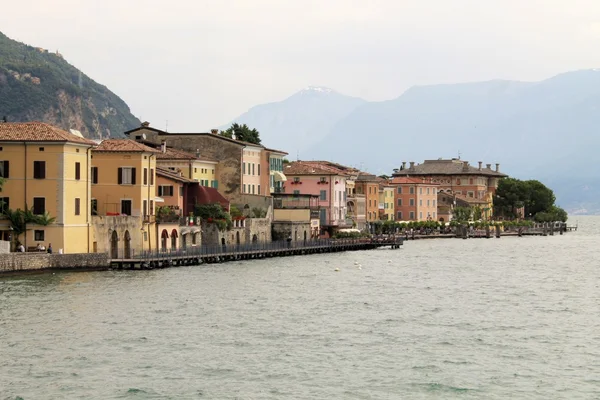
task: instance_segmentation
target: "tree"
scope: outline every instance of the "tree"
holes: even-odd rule
[[[245,124],[241,125],[237,123],[233,123],[231,127],[226,130],[219,133],[221,135],[229,138],[233,138],[234,133],[237,140],[238,140],[255,144],[260,145],[261,141],[259,132],[255,128],[251,129]]]
[[[468,207],[455,207],[453,211],[453,220],[459,222],[466,222],[470,220],[472,215],[472,209]]]
[[[499,183],[494,200],[494,206],[495,214],[511,218],[517,217],[517,210],[524,207],[524,215],[535,219],[556,218],[557,221],[563,218],[566,220],[566,212],[555,205],[555,196],[553,191],[537,180],[531,180],[523,181],[513,178],[503,178]],[[544,213],[537,217],[538,213]]]

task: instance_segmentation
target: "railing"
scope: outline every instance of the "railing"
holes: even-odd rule
[[[346,239],[317,239],[302,241],[293,241],[289,242],[285,240],[270,242],[258,242],[245,244],[211,245],[189,246],[190,247],[176,249],[172,248],[161,249],[136,253],[132,250],[129,254],[121,250],[113,260],[124,259],[138,259],[147,260],[182,257],[194,257],[217,256],[227,254],[267,251],[287,250],[292,249],[337,248],[360,244],[364,245],[374,243],[381,244],[394,244],[399,243],[402,239],[398,237],[382,239],[381,237],[376,237],[372,238]]]

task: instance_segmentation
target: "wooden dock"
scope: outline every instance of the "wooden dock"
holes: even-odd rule
[[[200,246],[173,250],[169,249],[155,252],[144,252],[136,256],[110,259],[110,264],[113,268],[124,269],[146,269],[163,268],[175,266],[196,265],[207,263],[220,263],[230,261],[292,256],[349,251],[370,250],[382,247],[388,247],[392,249],[399,249],[405,238],[391,235],[391,236],[360,239],[324,239],[301,242],[292,242],[282,241],[267,243],[256,243],[244,245],[210,246]]]

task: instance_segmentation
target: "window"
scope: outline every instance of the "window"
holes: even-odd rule
[[[34,161],[34,179],[45,179],[46,175],[46,168],[45,161]]]
[[[37,241],[44,241],[45,239],[45,234],[44,230],[34,230],[34,240]]]
[[[326,177],[320,177],[320,181],[321,183],[325,183],[326,181]]]
[[[149,169],[145,168],[143,170],[143,185],[147,185],[148,183],[148,170]]]
[[[121,200],[121,214],[125,215],[130,216],[132,211],[132,201],[130,200]]]
[[[212,173],[214,176],[215,172],[215,169],[212,169]]]
[[[294,196],[297,197],[299,196],[300,192],[299,190],[294,190],[293,193]]]
[[[121,167],[123,168],[118,168],[118,184],[126,185],[128,184],[135,185],[136,183],[136,168],[128,167]]]
[[[150,205],[149,215],[154,215],[154,201],[152,200],[151,199],[149,203]]]
[[[260,195],[260,192],[261,186],[259,185],[258,184],[257,193],[258,194]]]
[[[143,214],[145,218],[148,215],[147,210],[148,212],[147,207],[147,200],[143,200]]]
[[[409,219],[412,220],[414,220],[415,219],[415,215],[414,211],[410,211],[409,215]]]
[[[414,200],[416,199],[412,198],[410,199],[409,200],[409,204],[410,206],[414,206],[415,205]]]
[[[422,206],[423,204],[423,202],[421,198],[419,201],[419,206]]]
[[[252,188],[252,194],[255,194],[255,186],[253,183]]]
[[[162,185],[158,187],[158,196],[173,196],[173,186],[171,185]]]
[[[433,206],[434,207],[436,207],[436,200],[432,200]]]
[[[429,186],[426,190],[426,191],[429,196],[430,192],[430,190]]]
[[[46,149],[43,147],[39,147],[39,151],[42,152]]]
[[[185,187],[181,186],[179,188],[179,196],[183,197],[184,195],[184,188]]]
[[[260,177],[261,173],[261,166],[262,165],[258,164],[257,169],[258,174]]]
[[[9,161],[0,161],[0,177],[7,178],[9,178]]]
[[[81,178],[81,166],[80,162],[76,162],[75,165],[75,178],[76,180],[80,180]]]
[[[402,199],[397,199],[397,204],[400,208],[402,205]]]
[[[292,180],[296,183],[300,182],[300,178],[298,177],[294,177],[293,179],[295,180]]]
[[[461,180],[459,179],[456,180],[456,185],[461,185]]]
[[[78,216],[80,215],[80,198],[75,198],[75,215]]]
[[[246,184],[244,184],[243,187],[243,193],[246,193]]]
[[[430,200],[427,200],[427,207],[431,206],[430,205]]]
[[[397,219],[401,221],[402,219],[402,213],[403,212],[399,211],[397,213]]]
[[[98,182],[98,167],[93,167],[91,168],[92,182],[93,184],[97,184]]]
[[[36,215],[41,215],[45,213],[45,198],[41,197],[34,197],[33,200],[33,213]]]
[[[473,185],[473,178],[470,178],[469,180],[469,184],[472,185]]]
[[[320,200],[323,201],[327,200],[327,191],[325,190],[320,190]]]
[[[197,168],[194,168],[194,173],[198,172],[197,171]]]
[[[411,186],[409,189],[409,193],[412,194],[414,194],[414,187]]]
[[[97,199],[91,199],[91,215],[98,215],[98,204]]]
[[[243,174],[246,174],[246,164],[247,163],[243,162]]]
[[[467,193],[468,197],[473,198],[474,196],[474,192],[472,191],[470,191]]]
[[[421,188],[423,187],[419,188],[419,194],[421,194],[422,196],[423,192],[423,188]]]
[[[154,185],[154,169],[150,169],[150,184],[151,186]]]
[[[397,189],[397,193],[400,194],[402,194],[402,187],[398,187]]]
[[[255,175],[255,165],[256,164],[252,163],[252,175]]]
[[[3,197],[1,198],[0,199],[0,213],[3,213],[10,208],[10,204],[9,197]]]

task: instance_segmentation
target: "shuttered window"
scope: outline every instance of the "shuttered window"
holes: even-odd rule
[[[46,175],[46,162],[44,161],[34,161],[34,179],[45,179]]]

